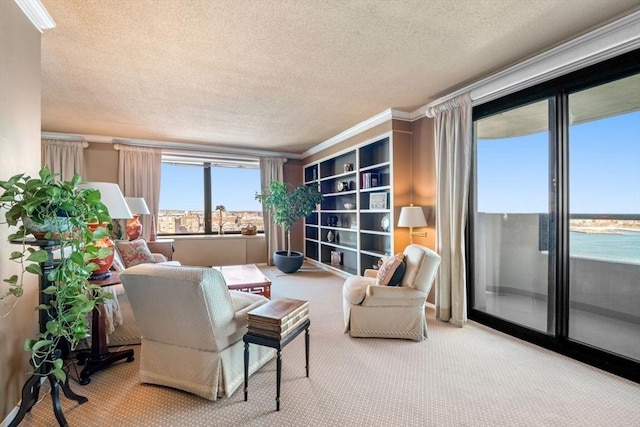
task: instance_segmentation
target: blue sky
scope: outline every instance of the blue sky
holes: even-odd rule
[[[640,111],[571,126],[569,135],[570,213],[640,214]],[[548,212],[548,133],[542,132],[533,135],[497,140],[480,140],[478,144],[478,212],[518,213]]]
[[[214,167],[212,175],[213,189],[212,207],[221,204],[229,211],[262,211],[262,205],[254,199],[255,192],[260,191],[260,174],[259,169],[247,169]],[[181,210],[204,211],[203,202],[204,189],[202,168],[190,166],[169,165],[163,164],[160,203],[159,210]]]

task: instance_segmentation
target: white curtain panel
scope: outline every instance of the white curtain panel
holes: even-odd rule
[[[279,250],[285,250],[285,233],[283,228],[274,224],[271,219],[271,213],[263,206],[264,229],[267,253],[267,265],[273,265],[273,252]],[[267,188],[272,181],[284,182],[284,168],[285,158],[275,157],[260,157],[261,189]]]
[[[44,154],[44,165],[48,166],[50,170],[54,173],[60,174],[59,179],[65,181],[70,181],[76,173],[84,178],[84,149],[82,141],[57,140],[49,139],[43,139],[42,143]]]
[[[149,240],[153,223],[152,216],[157,219],[159,208],[159,201],[161,178],[162,150],[158,148],[127,146],[129,145],[120,144],[119,156],[118,181],[121,190],[126,197],[143,197],[152,215],[142,215],[141,220],[143,227],[143,232],[142,237]]]
[[[437,192],[436,219],[436,250],[442,258],[436,281],[436,317],[461,327],[467,322],[466,292],[466,276],[464,230],[467,216],[472,134],[472,106],[469,94],[464,94],[429,109],[426,114],[435,119],[436,170]]]

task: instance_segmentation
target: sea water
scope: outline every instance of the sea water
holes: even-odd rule
[[[640,264],[640,232],[625,231],[618,234],[609,234],[570,232],[570,256],[628,263]]]

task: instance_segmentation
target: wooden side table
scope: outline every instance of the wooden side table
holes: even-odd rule
[[[281,370],[282,372],[281,350],[290,342],[303,331],[305,331],[305,361],[306,377],[309,377],[309,332],[310,320],[308,316],[308,302],[304,301],[280,299],[272,301],[249,312],[249,320],[248,324],[250,332],[244,335],[243,340],[245,344],[244,359],[244,400],[248,401],[249,351],[249,344],[251,343],[277,349],[276,411],[280,411]],[[273,322],[282,328],[282,333],[265,329],[263,334],[255,325],[259,325],[265,322]],[[290,329],[286,329],[287,319],[294,322]],[[286,302],[298,303],[298,307],[292,308]],[[304,315],[298,320],[299,312]],[[257,315],[258,313],[266,316]]]
[[[94,308],[92,314],[92,320],[91,351],[81,351],[77,355],[79,365],[86,365],[82,371],[81,370],[79,383],[84,386],[90,382],[90,376],[96,372],[106,368],[115,362],[124,359],[128,362],[134,361],[134,349],[129,349],[113,352],[109,352],[106,340],[106,331],[103,305],[99,305]],[[118,272],[112,271],[110,276],[101,280],[89,280],[90,283],[102,286],[107,286],[121,283]]]

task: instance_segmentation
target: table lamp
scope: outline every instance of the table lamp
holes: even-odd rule
[[[101,192],[101,201],[107,208],[112,219],[131,219],[133,216],[118,185],[114,183],[102,182],[89,182],[78,185],[80,188],[89,189],[95,189]],[[100,267],[93,272],[90,278],[93,280],[99,280],[104,279],[110,276],[110,269],[113,263],[115,246],[109,237],[102,237],[96,243],[97,248],[106,247],[111,247],[112,251],[110,255],[103,259],[97,259],[91,260]],[[102,224],[95,223],[93,224],[87,224],[93,231]]]
[[[133,218],[128,221],[126,225],[126,232],[129,240],[133,240],[137,239],[141,236],[143,227],[139,220],[140,215],[150,215],[150,212],[143,197],[125,197],[126,202],[133,216]]]
[[[422,208],[411,204],[409,207],[402,207],[401,210],[397,226],[400,227],[410,227],[410,243],[413,244],[413,237],[414,235],[422,237],[426,237],[426,232],[414,232],[413,229],[415,227],[423,227],[427,226],[427,222],[424,215]]]

